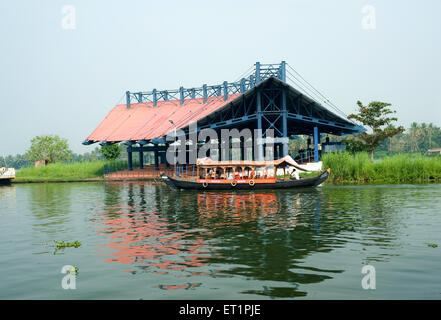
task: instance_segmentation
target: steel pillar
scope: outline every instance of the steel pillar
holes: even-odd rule
[[[228,82],[226,81],[224,81],[223,84],[224,97],[224,101],[228,100]]]
[[[287,120],[288,116],[286,100],[286,90],[284,87],[282,90],[282,137],[284,138],[288,138],[288,133]],[[288,141],[284,141],[283,144],[282,157],[288,155]]]
[[[258,137],[254,138],[258,140],[254,143],[258,143],[257,146],[258,149],[257,158],[258,161],[264,160],[264,147],[263,143],[259,143],[259,138],[260,140],[263,136],[262,119],[262,104],[261,93],[259,89],[257,92],[256,99],[257,107],[256,105],[257,117],[257,128],[259,131]]]
[[[257,84],[261,81],[260,70],[260,62],[256,62],[255,66],[255,70],[256,84]]]
[[[280,77],[279,79],[284,82],[286,82],[286,62],[284,61],[282,61],[280,65],[280,73],[279,77]]]
[[[153,102],[153,106],[156,106],[157,104],[157,90],[155,89],[153,89],[152,96]]]
[[[319,162],[319,154],[318,145],[320,141],[319,140],[320,138],[318,128],[316,125],[314,128],[314,160],[315,162]]]
[[[181,106],[184,102],[184,89],[182,86],[179,88],[180,94],[180,104]]]
[[[133,166],[132,155],[131,147],[129,147],[127,148],[128,160],[128,170],[133,170]]]
[[[154,161],[155,169],[158,170],[159,170],[159,155],[158,148],[159,147],[155,146],[154,151]]]
[[[142,169],[143,169],[143,166],[144,160],[142,148],[141,149],[139,152],[139,168]]]
[[[130,91],[126,91],[126,108],[129,109],[130,107]]]
[[[205,83],[203,86],[203,103],[206,103],[207,101],[208,94],[207,91],[207,86]]]

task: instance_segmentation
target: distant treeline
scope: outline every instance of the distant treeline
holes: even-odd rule
[[[395,135],[394,137],[385,139],[379,147],[375,151],[376,154],[391,154],[391,155],[399,153],[416,153],[425,154],[430,149],[437,148],[441,148],[441,128],[432,123],[428,124],[424,123],[418,124],[414,122],[405,132]],[[294,153],[300,149],[306,149],[308,136],[300,136],[295,139],[290,141],[290,153]],[[341,137],[329,135],[329,140],[332,142],[342,142],[351,137],[350,135]],[[311,148],[313,141],[311,137]],[[324,142],[323,136],[321,142]]]
[[[0,156],[0,166],[14,167],[15,169],[19,169],[25,167],[34,166],[34,162],[29,160],[25,154],[18,154],[16,155],[9,155],[5,157]],[[87,152],[83,154],[77,154],[72,152],[69,162],[83,162],[87,161],[88,162],[98,160],[103,160],[104,158],[100,151],[100,147],[96,147],[95,149],[90,152]]]
[[[0,167],[2,166],[13,167],[17,169],[34,166],[34,162],[28,160],[25,154],[19,154],[15,155],[9,155],[5,157],[0,156]],[[100,151],[101,147],[95,147],[91,152],[87,152],[83,154],[79,154],[71,152],[70,161],[60,161],[63,163],[69,163],[90,162],[98,160],[105,160],[103,155]],[[119,157],[120,160],[127,160],[127,153],[126,148],[123,148]],[[154,160],[152,155],[146,152],[145,159],[145,163],[153,163]]]
[[[405,132],[384,140],[382,144],[376,149],[376,153],[381,154],[412,153],[418,153],[425,154],[428,149],[437,148],[441,148],[441,128],[431,123],[429,124],[423,123],[419,124],[413,122],[410,127]],[[28,160],[25,154],[18,154],[16,155],[0,156],[0,166],[6,166],[13,167],[17,169],[34,165],[34,163]],[[104,156],[100,151],[100,147],[95,147],[92,151],[81,154],[72,153],[68,163],[87,162],[98,160],[104,160]],[[290,153],[295,153],[300,149],[306,149],[308,136],[299,136],[295,139],[290,141],[289,149]],[[347,137],[330,136],[329,137],[331,142],[344,141]],[[153,156],[149,153],[145,153],[145,161],[148,163],[153,163]],[[124,147],[118,159],[127,160],[127,153]]]
[[[431,123],[429,124],[424,123],[418,124],[414,122],[405,132],[385,140],[377,150],[378,151],[386,151],[390,153],[426,153],[428,149],[441,148],[441,128]]]

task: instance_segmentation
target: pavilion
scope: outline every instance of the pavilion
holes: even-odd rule
[[[253,160],[262,160],[266,152],[266,129],[274,129],[274,138],[272,144],[274,158],[280,158],[288,155],[288,141],[298,135],[308,135],[313,138],[313,144],[300,154],[301,160],[319,162],[319,148],[321,135],[325,134],[340,135],[362,133],[365,129],[330,110],[318,102],[308,93],[287,83],[287,64],[283,61],[279,64],[263,64],[256,62],[252,71],[237,81],[192,88],[181,88],[173,90],[154,90],[147,92],[126,92],[125,103],[116,105],[98,126],[82,143],[86,145],[97,143],[107,145],[123,142],[127,147],[129,171],[133,169],[133,152],[138,152],[140,169],[144,167],[144,154],[151,151],[154,155],[155,168],[158,168],[159,163],[166,164],[166,152],[170,144],[165,137],[174,130],[181,130],[190,138],[190,124],[196,122],[198,131],[207,128],[213,129],[220,135],[220,129],[260,129],[262,143],[258,146],[257,159],[253,156]],[[208,141],[196,141],[197,149]],[[241,149],[246,148],[242,140]]]

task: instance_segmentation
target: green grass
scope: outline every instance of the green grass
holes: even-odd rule
[[[37,167],[29,167],[21,169],[16,173],[16,181],[27,181],[31,182],[36,181],[79,181],[87,179],[101,178],[104,174],[105,166],[110,167],[115,171],[127,168],[127,165],[125,161],[93,161],[89,162],[69,163],[56,163],[45,166]]]
[[[326,153],[322,158],[324,168],[331,168],[331,175],[328,181],[335,184],[346,183],[412,183],[441,182],[441,157],[426,156],[418,155],[396,155],[384,158],[374,162],[370,160],[367,153],[358,153],[354,154],[346,153]]]

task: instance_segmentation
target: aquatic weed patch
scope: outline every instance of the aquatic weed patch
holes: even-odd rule
[[[61,241],[61,242],[54,240],[54,242],[56,246],[57,249],[63,249],[68,247],[72,247],[77,248],[81,246],[81,243],[78,241],[71,242],[67,242]]]

